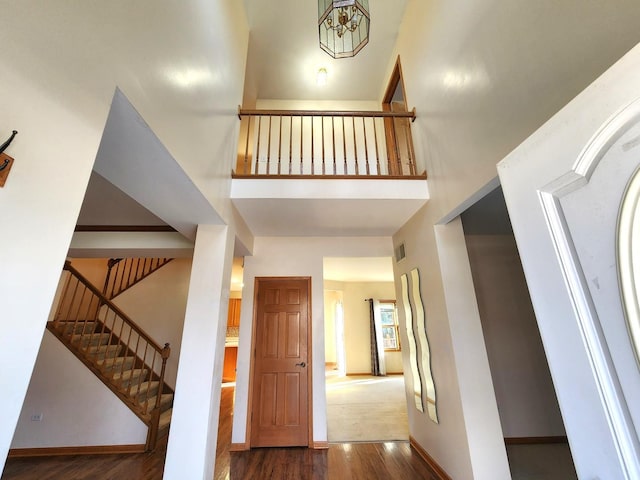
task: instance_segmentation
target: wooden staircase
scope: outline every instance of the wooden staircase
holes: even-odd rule
[[[167,434],[170,425],[174,392],[164,382],[166,363],[170,353],[169,343],[161,347],[101,292],[67,262],[64,268],[66,279],[54,320],[47,324],[48,329],[148,426],[146,450],[151,452],[155,447],[158,439]]]

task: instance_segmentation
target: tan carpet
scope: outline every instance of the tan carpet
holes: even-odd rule
[[[380,377],[362,376],[344,377],[328,374],[326,387],[327,393],[328,442],[367,442],[390,441],[408,441],[409,437],[405,394],[403,377],[399,375]]]

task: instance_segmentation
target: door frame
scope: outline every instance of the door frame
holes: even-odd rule
[[[307,390],[307,407],[308,435],[307,444],[308,448],[314,448],[315,446],[313,439],[313,364],[312,360],[313,356],[312,330],[313,325],[312,308],[312,276],[271,276],[269,277],[255,277],[254,282],[254,289],[251,342],[248,397],[247,408],[246,431],[245,441],[247,449],[251,449],[251,420],[253,408],[254,370],[256,347],[256,335],[257,325],[258,299],[261,283],[272,281],[292,280],[299,281],[306,281],[308,294],[307,305],[307,316],[308,320],[307,337],[307,369],[308,373]]]
[[[383,111],[388,112],[393,111],[392,104],[395,91],[400,88],[402,95],[402,102],[404,107],[404,111],[409,111],[406,95],[406,91],[401,66],[400,57],[398,54],[386,89],[381,102]],[[400,155],[398,152],[398,140],[395,131],[395,118],[384,118],[384,125],[386,144],[389,164],[388,166],[390,175],[402,175],[402,168],[398,163]],[[413,147],[413,139],[409,137],[409,154],[413,158],[415,164],[415,153]],[[412,135],[410,129],[407,129],[408,135]]]

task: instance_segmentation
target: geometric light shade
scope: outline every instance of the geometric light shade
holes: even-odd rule
[[[334,58],[353,57],[369,42],[370,15],[368,9],[368,0],[318,0],[318,23],[320,47]]]

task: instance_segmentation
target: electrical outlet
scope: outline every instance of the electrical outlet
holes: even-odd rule
[[[31,421],[35,422],[39,422],[43,420],[43,413],[37,413],[32,415],[31,416]]]

